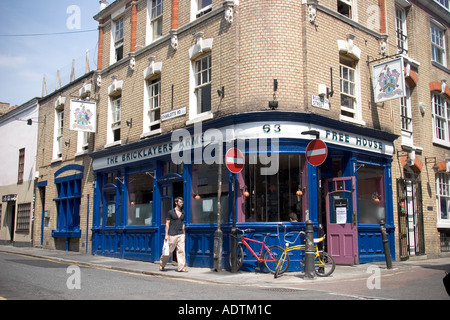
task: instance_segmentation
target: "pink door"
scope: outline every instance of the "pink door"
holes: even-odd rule
[[[354,177],[340,177],[326,180],[326,187],[327,237],[328,251],[334,258],[337,264],[358,264],[358,248],[357,241],[356,186]]]

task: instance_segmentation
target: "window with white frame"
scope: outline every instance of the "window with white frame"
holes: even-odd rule
[[[450,11],[450,7],[449,3],[450,1],[448,0],[434,0],[434,2],[438,3],[440,5],[449,11]]]
[[[356,120],[357,106],[357,82],[356,63],[354,60],[341,56],[340,59],[340,85],[341,107],[341,117],[352,119]]]
[[[432,57],[432,61],[433,61],[445,66],[446,62],[445,39],[444,41],[445,31],[441,27],[436,24],[432,22],[431,25],[431,37]]]
[[[199,114],[211,111],[211,69],[212,71],[211,55],[207,55],[198,59],[199,60],[194,61],[195,92],[196,104],[196,110],[197,114]]]
[[[411,99],[410,90],[408,86],[406,86],[406,95],[400,99],[401,105],[401,128],[403,131],[412,132],[412,116]]]
[[[88,141],[89,137],[89,132],[78,132],[77,139],[77,153],[84,153],[89,149],[89,145]]]
[[[158,131],[161,127],[161,81],[160,77],[155,79],[147,81],[148,99],[148,111],[149,125],[148,129],[150,133],[151,132]]]
[[[153,41],[161,37],[162,36],[163,18],[163,0],[151,0],[150,24],[151,26],[151,34],[152,36],[151,41]]]
[[[450,124],[450,104],[448,100],[442,95],[436,93],[432,93],[432,105],[433,127],[433,141],[439,143],[443,143],[450,146],[449,128]]]
[[[208,13],[212,10],[212,0],[191,0],[191,20],[194,20]]]
[[[112,97],[111,100],[111,128],[113,140],[113,142],[116,142],[121,140],[121,111],[122,101],[121,96],[116,96],[118,97]]]
[[[406,14],[406,9],[398,5],[397,4],[395,10],[396,18],[396,30],[397,48],[397,52],[400,54],[407,54],[408,52],[408,39],[407,35]]]
[[[114,57],[114,62],[117,62],[124,58],[124,18],[120,18],[114,21],[113,22],[113,33]]]
[[[54,159],[61,158],[62,156],[63,131],[64,119],[64,112],[63,108],[58,108],[56,109],[55,110],[55,114],[54,141],[54,152],[53,157]]]
[[[445,223],[450,224],[450,173],[436,173],[436,185],[438,213],[438,223]]]
[[[352,0],[338,0],[337,3],[337,11],[341,14],[351,19],[353,18],[352,11]]]

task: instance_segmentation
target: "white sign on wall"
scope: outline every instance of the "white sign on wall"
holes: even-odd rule
[[[373,86],[374,98],[376,103],[382,102],[393,99],[400,98],[404,97],[406,92],[405,87],[404,66],[403,62],[403,58],[399,58],[380,64],[373,66]]]
[[[84,101],[71,100],[70,109],[70,130],[76,131],[87,132],[91,132],[96,133],[96,103]]]

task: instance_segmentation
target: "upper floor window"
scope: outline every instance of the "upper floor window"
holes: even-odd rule
[[[25,153],[25,148],[23,148],[19,150],[19,154],[18,171],[18,184],[22,184],[23,182],[24,171]]]
[[[450,105],[448,100],[442,95],[436,93],[432,93],[432,105],[433,127],[433,138],[434,142],[439,142],[443,143],[450,144],[449,128],[450,124]]]
[[[435,23],[431,23],[431,35],[432,57],[432,61],[436,62],[442,65],[446,64],[445,40],[445,31]]]
[[[122,101],[121,96],[119,96],[111,99],[111,118],[112,122],[111,127],[113,138],[113,142],[120,141],[121,139],[121,109]]]
[[[403,54],[403,53],[407,54],[408,50],[408,39],[407,34],[406,15],[406,11],[404,8],[397,5],[395,10],[396,18],[396,31],[397,47],[397,51],[399,54]]]
[[[78,132],[77,139],[77,153],[85,153],[89,148],[89,132]]]
[[[405,131],[411,132],[412,130],[412,116],[411,99],[410,90],[408,86],[406,89],[406,96],[400,99],[401,105],[401,129]]]
[[[212,0],[191,0],[191,20],[194,20],[208,13],[212,10]]]
[[[450,11],[450,9],[449,0],[434,0],[435,2],[439,4],[445,8]]]
[[[147,80],[148,98],[149,96],[148,105],[149,129],[150,133],[161,128],[161,80],[162,79],[159,78],[148,81]]]
[[[340,80],[341,102],[341,115],[350,118],[355,118],[356,108],[357,103],[356,94],[356,63],[352,60],[341,56],[340,61]]]
[[[211,66],[212,68],[211,59],[211,55],[208,55],[199,59],[194,62],[195,66],[195,94],[197,102],[197,114],[211,111]]]
[[[114,62],[120,61],[124,56],[124,18],[121,18],[113,22],[113,33],[114,37],[113,40],[115,60]]]
[[[55,111],[55,117],[54,138],[55,136],[54,143],[54,151],[53,158],[56,159],[61,158],[62,156],[63,133],[64,117],[64,113],[63,109],[57,108]]]
[[[352,9],[352,0],[338,0],[337,6],[337,11],[341,14],[351,19],[353,18]]]
[[[151,3],[151,31],[152,37],[151,41],[153,41],[161,37],[162,36],[163,16],[163,0],[152,0]]]

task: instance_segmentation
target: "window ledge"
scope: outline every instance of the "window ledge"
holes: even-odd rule
[[[213,113],[210,111],[206,112],[205,112],[198,115],[194,118],[187,121],[186,120],[186,125],[190,125],[207,120],[209,120],[213,118]]]
[[[435,61],[432,61],[432,64],[433,66],[438,68],[449,74],[450,74],[450,69],[443,65]]]
[[[157,130],[146,132],[145,132],[140,135],[140,139],[144,139],[161,133],[162,132],[161,129],[157,129]]]
[[[109,143],[105,145],[104,146],[105,149],[110,148],[121,145],[122,144],[121,140],[117,141],[114,142],[110,143]]]
[[[351,118],[346,116],[340,115],[340,120],[343,121],[359,125],[364,126],[366,125],[366,122],[362,120],[359,120]]]
[[[75,157],[81,156],[85,155],[89,153],[89,150],[85,149],[87,150],[83,150],[79,152],[75,153]]]
[[[51,164],[55,163],[60,162],[62,161],[62,157],[58,157],[60,158],[56,158],[51,160]]]

